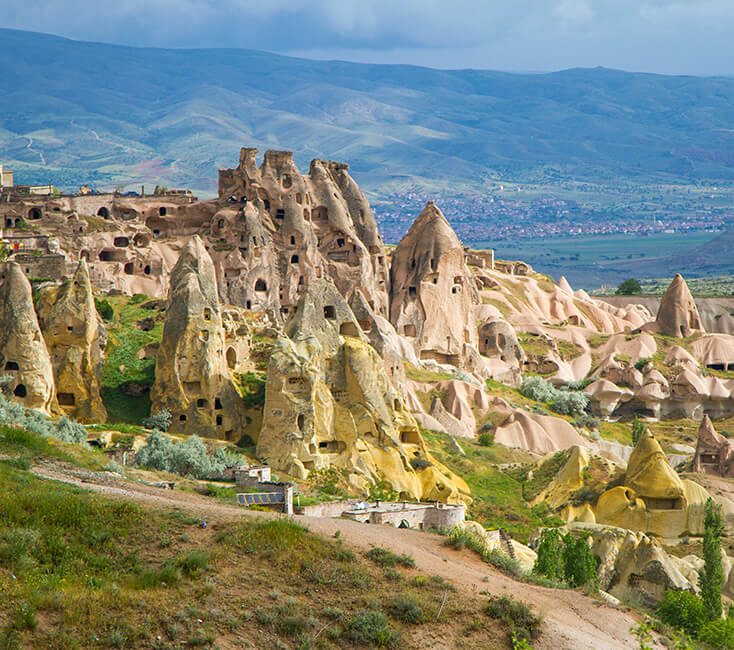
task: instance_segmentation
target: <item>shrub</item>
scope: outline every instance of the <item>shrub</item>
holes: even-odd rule
[[[564,577],[563,552],[564,545],[563,540],[558,530],[549,528],[542,531],[540,537],[537,553],[537,558],[533,570],[534,572],[548,577],[552,579],[559,580]]]
[[[101,318],[105,321],[109,321],[113,320],[114,316],[114,311],[112,306],[109,301],[105,299],[95,298],[95,307],[97,311]]]
[[[172,421],[172,415],[169,410],[165,409],[161,410],[150,416],[143,419],[141,423],[143,427],[156,430],[163,431],[163,432],[167,431]]]
[[[484,433],[479,434],[478,441],[479,445],[487,447],[491,446],[494,442],[494,436],[490,433]]]
[[[596,561],[590,549],[586,538],[582,537],[577,539],[570,532],[565,535],[564,539],[565,547],[563,553],[564,576],[571,587],[578,587],[596,582],[597,575],[596,566]]]
[[[631,428],[631,432],[633,445],[637,444],[644,433],[645,429],[645,424],[638,418],[636,416],[632,423]]]
[[[698,639],[712,647],[721,650],[734,648],[734,619],[716,619],[704,625],[699,634]]]
[[[530,399],[537,401],[549,403],[552,410],[558,413],[568,415],[583,414],[589,406],[589,396],[585,393],[580,391],[566,390],[558,390],[551,383],[540,377],[532,376],[524,379],[520,389],[521,394]]]
[[[136,585],[140,588],[147,588],[159,586],[175,586],[180,582],[182,575],[181,569],[168,559],[160,569],[151,569],[142,571],[138,576]]]
[[[415,568],[415,561],[411,556],[402,554],[402,555],[397,554],[387,549],[380,547],[375,547],[366,552],[365,556],[380,566],[387,567],[393,567],[397,565],[401,565],[407,568]]]
[[[427,459],[423,457],[415,457],[410,460],[410,464],[413,469],[417,471],[420,471],[432,466],[432,463]]]
[[[553,398],[556,390],[551,383],[540,377],[531,376],[524,379],[520,388],[521,394],[530,399],[541,402],[550,402]]]
[[[56,437],[64,442],[77,443],[86,443],[87,437],[87,432],[84,426],[74,421],[70,420],[68,416],[64,416],[57,422],[56,429]]]
[[[202,478],[221,473],[226,467],[224,454],[219,451],[212,455],[208,454],[206,447],[202,439],[195,435],[188,437],[184,442],[175,443],[167,436],[160,431],[154,430],[147,439],[147,443],[138,453],[136,457],[136,464],[149,469],[166,471],[185,476],[193,476],[197,478]]]
[[[649,357],[641,357],[634,364],[636,369],[642,371],[647,365],[651,360],[651,358]]]
[[[210,553],[204,550],[197,549],[188,552],[186,555],[182,556],[178,559],[177,564],[187,576],[195,578],[199,576],[203,571],[207,570],[210,557]]]
[[[507,596],[491,596],[485,609],[486,614],[492,618],[502,620],[510,629],[510,636],[512,640],[513,633],[520,638],[531,639],[536,638],[540,633],[542,618],[533,614],[529,607],[524,603]]]
[[[550,404],[551,409],[557,413],[565,415],[581,414],[585,412],[589,404],[589,397],[586,393],[579,391],[557,391]]]
[[[345,632],[346,638],[359,643],[375,647],[396,648],[400,641],[400,634],[390,626],[388,619],[383,613],[375,611],[362,611],[348,621]]]
[[[419,605],[413,600],[406,596],[398,596],[391,601],[388,605],[388,612],[392,617],[405,623],[416,624],[422,624],[424,620],[423,612]]]
[[[642,289],[639,281],[633,278],[630,278],[620,283],[617,288],[615,292],[616,295],[638,295],[642,293]]]
[[[658,605],[658,614],[663,622],[675,628],[682,628],[687,634],[696,637],[708,618],[703,602],[697,595],[684,591],[668,589],[664,592],[663,597]]]

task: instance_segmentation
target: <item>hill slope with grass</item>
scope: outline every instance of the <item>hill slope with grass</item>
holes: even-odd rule
[[[734,118],[734,79],[662,76],[601,69],[574,69],[548,74],[516,74],[476,70],[440,70],[400,65],[373,65],[298,59],[249,50],[185,50],[143,49],[76,41],[35,33],[0,29],[0,67],[3,71],[4,91],[0,96],[0,148],[22,182],[51,181],[59,185],[150,181],[214,191],[216,167],[233,164],[241,145],[293,149],[301,167],[313,156],[349,161],[362,186],[373,193],[429,182],[434,192],[444,186],[474,188],[494,176],[546,182],[562,176],[606,182],[619,178],[679,180],[731,178],[733,168],[731,123]]]

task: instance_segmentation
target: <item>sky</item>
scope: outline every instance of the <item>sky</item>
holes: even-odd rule
[[[233,47],[265,50],[297,56],[379,63],[406,63],[441,68],[473,68],[518,71],[548,71],[576,67],[603,66],[627,70],[671,74],[734,75],[734,0],[215,0],[0,0],[0,25],[4,27],[49,33],[76,39],[138,46],[176,48]]]

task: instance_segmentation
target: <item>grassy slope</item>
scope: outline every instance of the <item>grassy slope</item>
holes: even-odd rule
[[[532,530],[540,526],[560,523],[550,516],[546,508],[540,507],[531,509],[523,497],[523,483],[498,467],[501,464],[514,463],[532,460],[529,455],[497,445],[484,447],[473,441],[461,439],[460,443],[466,454],[465,456],[456,453],[448,443],[448,437],[443,434],[423,431],[431,452],[436,458],[462,477],[471,488],[473,501],[467,512],[467,518],[475,520],[488,528],[503,527],[520,541],[526,542]]]
[[[487,618],[478,599],[457,598],[450,584],[408,568],[389,568],[355,555],[336,540],[323,540],[290,520],[243,520],[200,528],[197,521],[178,511],[147,510],[130,503],[109,499],[66,485],[39,479],[27,471],[28,463],[43,458],[61,458],[95,467],[100,455],[3,429],[0,433],[0,645],[59,648],[122,647],[190,647],[203,646],[336,648],[357,646],[357,633],[376,632],[406,647],[422,647],[428,637],[450,647],[502,647],[506,634],[501,625]],[[408,623],[418,612],[424,623]],[[445,599],[440,621],[435,619]]]
[[[141,419],[150,414],[150,397],[147,391],[138,396],[127,395],[122,389],[125,384],[138,383],[149,386],[155,381],[155,359],[138,359],[136,355],[141,348],[149,344],[159,342],[162,334],[163,324],[158,322],[152,330],[143,331],[135,324],[139,320],[156,316],[160,312],[152,309],[145,309],[140,306],[146,299],[143,295],[134,297],[118,296],[106,297],[114,308],[115,318],[105,324],[108,334],[108,341],[102,385],[102,397],[108,412],[108,420],[112,423],[139,424]]]

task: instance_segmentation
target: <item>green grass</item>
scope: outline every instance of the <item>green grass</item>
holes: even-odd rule
[[[295,647],[334,648],[365,642],[371,647],[391,647],[420,625],[430,636],[467,628],[482,612],[480,599],[454,595],[454,587],[440,578],[423,576],[402,559],[391,569],[398,577],[387,581],[382,568],[356,554],[338,539],[322,539],[291,519],[240,519],[199,527],[199,519],[182,510],[156,510],[32,476],[23,463],[0,462],[0,647],[98,648],[119,647],[240,647],[244,638],[256,647]],[[46,440],[30,434],[0,438],[0,451],[18,458],[59,457],[58,449]],[[493,647],[508,631],[503,623],[473,631],[473,647]],[[72,452],[67,462],[78,465]],[[81,454],[95,456],[79,447]],[[313,640],[320,629],[320,642]]]
[[[404,366],[407,378],[419,382],[435,382],[448,380],[452,378],[453,374],[447,373],[435,372],[417,368],[407,361],[403,359],[403,366]]]
[[[109,340],[107,348],[102,383],[102,397],[108,413],[108,421],[114,423],[139,424],[142,419],[150,414],[150,398],[147,389],[139,396],[128,395],[123,389],[126,384],[138,383],[150,387],[155,379],[155,359],[138,359],[137,354],[140,349],[152,343],[160,342],[163,328],[163,323],[156,323],[151,331],[143,331],[137,327],[136,322],[142,319],[155,316],[158,312],[154,310],[141,308],[141,296],[126,297],[122,296],[110,296],[106,298],[114,310],[114,319],[106,323]]]
[[[470,487],[473,500],[467,511],[467,518],[477,521],[487,528],[505,528],[516,540],[526,543],[532,531],[540,526],[560,525],[561,521],[541,505],[531,508],[523,496],[523,481],[497,467],[498,463],[527,462],[533,458],[525,453],[509,449],[501,445],[483,446],[474,441],[461,440],[466,456],[453,453],[444,434],[425,431],[423,435],[432,454],[440,461],[465,480]]]

